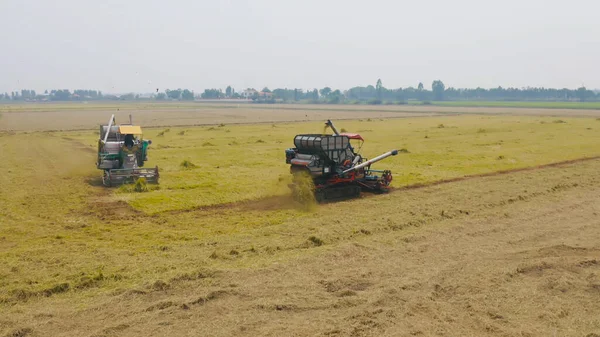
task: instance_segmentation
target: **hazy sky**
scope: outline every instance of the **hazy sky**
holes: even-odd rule
[[[0,90],[68,88],[99,89],[108,92],[147,92],[181,87],[200,91],[206,88],[232,86],[238,90],[248,87],[320,88],[326,86],[343,89],[358,85],[374,84],[379,77],[387,88],[416,86],[420,80],[429,88],[433,80],[440,79],[449,87],[541,86],[574,88],[583,84],[589,88],[600,88],[600,0],[502,0],[410,0],[307,0],[297,1],[275,0],[174,0],[170,1],[138,0],[0,0]]]

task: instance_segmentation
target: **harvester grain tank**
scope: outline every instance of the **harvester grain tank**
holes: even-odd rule
[[[145,178],[148,183],[158,183],[159,176],[158,167],[152,168],[143,168],[145,162],[148,158],[147,154],[149,145],[153,142],[142,139],[142,131],[140,126],[133,125],[130,114],[130,124],[115,125],[115,115],[113,113],[107,125],[100,125],[100,136],[98,142],[97,168],[103,170],[103,184],[106,186],[113,186],[122,184],[135,182],[138,178]]]
[[[373,170],[370,165],[391,156],[397,155],[398,151],[394,150],[385,153],[372,159],[368,160],[356,152],[350,141],[355,140],[360,141],[359,151],[365,140],[357,133],[339,133],[329,119],[325,124],[325,128],[331,128],[334,134],[301,134],[294,137],[294,147],[286,150],[286,163],[290,164],[290,170],[294,177],[295,183],[290,186],[296,196],[300,185],[299,182],[307,177],[313,181],[315,199],[319,202],[330,200],[345,199],[359,196],[361,191],[380,192],[387,192],[393,177],[390,170]]]

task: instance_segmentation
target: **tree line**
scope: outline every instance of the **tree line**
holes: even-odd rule
[[[356,86],[344,91],[328,87],[308,90],[298,89],[279,88],[272,90],[266,87],[259,91],[251,88],[238,92],[230,86],[223,90],[214,88],[206,89],[199,95],[188,89],[167,89],[162,92],[158,90],[150,95],[141,96],[133,93],[118,95],[103,95],[101,91],[95,90],[77,90],[71,91],[67,89],[45,91],[42,95],[33,90],[28,90],[0,93],[0,100],[25,101],[59,101],[82,100],[176,100],[191,101],[197,99],[247,99],[256,102],[272,103],[277,102],[294,102],[336,104],[366,103],[371,104],[401,104],[411,101],[427,102],[432,101],[600,101],[600,92],[595,92],[582,86],[576,89],[565,88],[561,89],[532,87],[522,88],[506,88],[500,87],[488,89],[480,88],[461,88],[447,87],[440,79],[432,82],[430,88],[426,88],[423,83],[418,83],[416,87],[397,88],[393,89],[384,87],[382,82],[379,78],[374,85]]]
[[[380,79],[375,86],[359,87],[352,88],[347,91],[345,97],[351,100],[369,101],[378,102],[390,101],[401,102],[410,100],[427,101],[540,101],[596,101],[600,100],[600,93],[597,93],[582,86],[576,89],[560,89],[531,87],[523,88],[506,88],[500,87],[489,89],[479,88],[447,88],[441,80],[432,81],[431,90],[427,90],[421,82],[415,87],[392,89],[388,89],[383,86]]]
[[[441,80],[436,80],[431,83],[430,89],[426,88],[422,82],[415,87],[389,89],[383,86],[381,79],[377,79],[375,86],[356,86],[344,91],[327,87],[320,89],[305,90],[299,89],[274,89],[270,101],[297,102],[337,104],[343,103],[348,104],[364,103],[371,104],[402,104],[412,101],[428,102],[435,101],[600,101],[600,92],[595,92],[582,86],[576,89],[561,89],[529,87],[525,88],[506,88],[500,87],[489,89],[479,88],[447,88]],[[255,100],[260,101],[260,97]]]
[[[34,90],[30,90],[24,89],[25,90],[10,92],[0,93],[0,100],[27,101],[43,101],[47,100],[54,101],[83,100],[96,100],[105,98],[100,90],[85,90],[79,89],[72,92],[68,89],[50,90],[51,91],[45,90],[44,93],[38,93]]]

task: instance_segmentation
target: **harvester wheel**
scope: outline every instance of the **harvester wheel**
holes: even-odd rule
[[[111,187],[111,181],[110,172],[107,170],[105,170],[103,174],[102,181],[104,186]]]
[[[382,175],[382,180],[385,185],[388,186],[391,184],[392,180],[393,179],[392,174],[390,170],[385,170]]]
[[[314,196],[315,194],[315,201],[318,203],[322,203],[325,199],[325,192],[322,190],[316,190]]]

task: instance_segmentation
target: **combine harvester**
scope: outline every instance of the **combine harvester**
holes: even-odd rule
[[[98,143],[98,147],[97,168],[103,170],[103,185],[110,187],[127,183],[132,183],[141,178],[145,178],[147,182],[154,183],[158,183],[159,176],[158,167],[152,168],[141,168],[147,160],[148,145],[152,144],[150,140],[143,140],[141,127],[133,125],[130,114],[130,124],[116,125],[114,113],[110,119],[108,125],[100,125],[100,137]]]
[[[397,154],[398,150],[393,150],[369,160],[356,153],[349,140],[361,140],[359,150],[365,140],[358,134],[346,133],[339,133],[329,119],[325,124],[325,129],[331,128],[334,135],[308,134],[295,135],[294,142],[295,148],[286,149],[286,163],[291,164],[290,170],[294,177],[294,184],[289,185],[295,197],[299,198],[305,185],[302,180],[310,177],[314,186],[314,195],[317,202],[331,201],[359,197],[362,190],[379,193],[387,192],[392,179],[391,170],[374,170],[370,168],[371,164]]]

